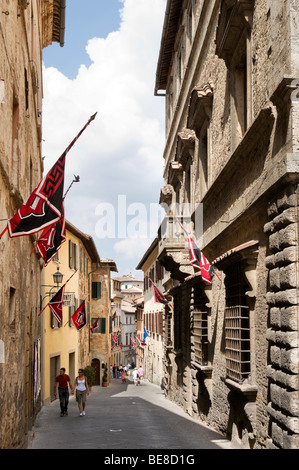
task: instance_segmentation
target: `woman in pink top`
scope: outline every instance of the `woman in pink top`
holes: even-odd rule
[[[144,376],[144,371],[141,365],[138,370],[138,374],[140,385],[142,384],[142,380]]]

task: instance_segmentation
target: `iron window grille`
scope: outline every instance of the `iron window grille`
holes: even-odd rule
[[[250,376],[250,324],[249,307],[247,301],[247,297],[245,294],[248,288],[244,274],[244,270],[241,264],[236,264],[227,269],[225,282],[226,288],[225,328],[225,346],[226,368],[226,377],[232,380],[241,383]]]
[[[194,310],[194,344],[195,360],[198,364],[203,365],[208,365],[208,315],[207,311]]]
[[[249,307],[245,306],[233,306],[231,307],[226,307],[225,312],[225,326],[226,373],[228,378],[241,383],[250,375],[250,339],[249,316]]]

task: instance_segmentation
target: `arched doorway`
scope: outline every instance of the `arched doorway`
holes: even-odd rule
[[[95,371],[95,385],[100,385],[100,363],[99,359],[93,359],[91,363],[92,367],[94,367]]]

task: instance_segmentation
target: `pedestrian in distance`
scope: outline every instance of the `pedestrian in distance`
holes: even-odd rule
[[[138,373],[140,385],[141,385],[143,380],[144,374],[144,370],[141,365],[138,370]]]
[[[88,381],[86,376],[84,376],[84,372],[83,369],[79,369],[78,372],[79,375],[76,377],[74,386],[73,391],[76,389],[76,400],[78,404],[79,412],[79,416],[85,416],[86,395],[89,395],[89,388]]]
[[[126,382],[126,373],[124,369],[123,369],[121,373],[121,375],[122,383],[125,384]]]
[[[132,373],[133,379],[135,386],[139,385],[138,384],[138,372],[136,367],[135,367]]]
[[[69,415],[68,414],[69,392],[69,386],[72,391],[72,387],[69,375],[65,373],[65,368],[61,368],[60,371],[59,375],[56,377],[54,385],[54,395],[56,399],[57,397],[57,387],[58,385],[58,389],[60,404],[60,408],[61,412],[60,415],[61,417]]]

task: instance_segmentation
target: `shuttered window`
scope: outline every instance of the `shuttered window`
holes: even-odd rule
[[[72,269],[77,269],[77,245],[70,240],[69,241],[69,267]]]
[[[101,298],[101,282],[92,282],[92,298],[96,299],[97,298]]]
[[[91,321],[93,326],[96,322],[96,327],[94,327],[92,333],[95,333],[106,334],[106,318],[91,318],[93,319]]]

